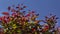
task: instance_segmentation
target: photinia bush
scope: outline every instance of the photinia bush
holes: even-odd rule
[[[20,5],[19,3],[18,6],[14,7],[14,8],[10,6],[8,7],[8,11],[13,12],[11,14],[8,12],[3,12],[1,13],[5,16],[0,17],[0,21],[2,26],[4,27],[0,28],[0,34],[53,34],[54,33],[55,34],[57,30],[55,30],[55,24],[57,23],[57,19],[59,19],[55,16],[57,15],[51,15],[50,17],[46,16],[45,15],[45,20],[37,20],[36,18],[40,17],[39,16],[39,14],[36,14],[35,11],[28,11],[27,15],[26,12],[27,11],[21,11],[23,10],[28,7],[22,4]],[[46,24],[42,25],[40,24],[40,22],[44,22]],[[17,9],[17,10],[16,11],[16,9]],[[50,31],[51,30],[53,31]]]

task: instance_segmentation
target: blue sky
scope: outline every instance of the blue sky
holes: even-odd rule
[[[0,0],[0,16],[2,16],[1,12],[6,11],[7,11],[7,7],[13,5],[14,4],[15,5],[23,3],[24,5],[28,6],[28,9],[33,10],[37,11],[35,12],[38,13],[40,14],[39,18],[42,19],[44,19],[44,16],[49,15],[47,14],[51,13],[58,16],[60,19],[60,14],[59,16],[60,12],[60,0]],[[60,22],[59,24],[60,20],[59,18],[58,21],[58,26],[60,26]]]

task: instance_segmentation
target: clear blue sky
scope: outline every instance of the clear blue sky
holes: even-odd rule
[[[60,12],[60,0],[0,0],[0,16],[2,16],[1,12],[6,11],[7,11],[7,7],[12,5],[15,4],[16,5],[20,3],[21,4],[22,3],[28,6],[28,9],[33,10],[37,11],[35,12],[38,13],[40,14],[40,16],[39,18],[41,19],[44,19],[44,16],[48,15],[50,13],[54,14],[58,16],[60,19],[60,14],[59,16]],[[59,18],[58,21],[58,25],[60,25],[60,22],[59,24],[60,20]]]

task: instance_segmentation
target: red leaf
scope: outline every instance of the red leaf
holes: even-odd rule
[[[1,16],[0,19],[1,20],[2,20]]]
[[[6,20],[8,21],[6,22],[10,22],[10,18]]]
[[[15,17],[18,15],[16,13],[12,13],[12,16]]]
[[[1,14],[8,15],[10,14],[8,12],[4,12]]]
[[[23,6],[23,8],[26,8],[28,6]]]
[[[15,8],[20,8],[18,6]]]
[[[32,13],[35,13],[33,10]]]
[[[49,26],[45,26],[46,29],[49,29]]]
[[[8,21],[4,20],[3,19],[4,23],[8,23],[6,22]]]
[[[6,18],[6,16],[2,16],[2,20]]]
[[[27,14],[26,17],[31,15],[29,14]]]
[[[23,10],[23,8],[18,8],[21,10]]]
[[[14,9],[12,9],[11,12],[16,12],[16,10]]]
[[[45,16],[45,18],[48,18],[48,16]]]
[[[12,8],[9,6],[8,9],[9,10]]]
[[[36,30],[34,29],[36,28],[32,28],[32,31]]]

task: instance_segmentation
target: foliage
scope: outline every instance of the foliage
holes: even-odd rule
[[[33,11],[28,11],[27,15],[25,10],[24,12],[25,7],[26,8],[28,7],[22,4],[20,5],[19,3],[18,6],[14,7],[16,6],[9,7],[11,6],[8,7],[8,12],[2,12],[4,13],[1,13],[5,15],[1,17],[0,18],[1,25],[4,27],[0,28],[3,30],[0,32],[3,32],[3,34],[41,34],[39,33],[46,34],[51,34],[56,31],[55,28],[55,24],[57,23],[57,19],[59,19],[55,16],[57,15],[50,15],[50,17],[46,16],[45,19],[46,20],[37,20],[36,18],[40,17],[39,16],[39,14],[37,14]],[[42,25],[38,24],[41,22],[44,22],[46,24]],[[9,13],[10,11],[11,13],[12,14]],[[51,30],[52,30],[52,31],[51,32]]]

